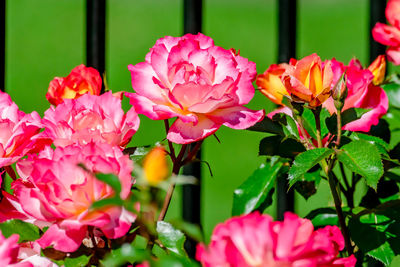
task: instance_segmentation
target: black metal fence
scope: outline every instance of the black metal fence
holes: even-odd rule
[[[87,65],[97,68],[100,73],[104,73],[105,67],[106,21],[106,0],[86,0],[86,61]],[[297,10],[297,0],[278,0],[278,62],[287,62],[291,58],[296,56],[296,38]],[[183,212],[182,217],[186,221],[200,225],[200,207],[201,169],[199,163],[194,163],[184,168],[184,173],[192,175],[198,178],[199,183],[196,185],[186,185],[183,189]],[[183,33],[197,33],[202,31],[203,4],[203,0],[183,0],[184,24]],[[6,0],[0,0],[0,87],[3,91],[5,87],[5,34],[6,12]],[[287,184],[285,180],[278,182],[277,218],[283,218],[283,211],[294,210],[294,196],[292,191],[287,192]],[[369,33],[377,21],[385,22],[385,16],[384,12],[387,1],[379,0],[370,0],[370,22]],[[369,46],[370,48],[370,62],[380,54],[384,53],[385,47],[375,42],[370,34]],[[194,242],[190,241],[186,246],[190,255],[194,255]],[[246,5],[245,0],[242,5]]]

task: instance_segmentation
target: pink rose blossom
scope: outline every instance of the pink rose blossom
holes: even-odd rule
[[[344,66],[342,63],[333,59],[327,62],[331,63],[334,74],[334,79],[332,83],[332,87],[336,83],[342,74],[346,71],[346,75],[348,92],[344,104],[342,111],[351,108],[357,108],[372,109],[361,116],[360,119],[350,122],[343,127],[344,130],[367,132],[370,131],[371,126],[379,124],[379,119],[385,114],[387,113],[388,107],[388,98],[384,90],[380,87],[373,84],[374,76],[371,71],[367,69],[363,69],[359,61],[355,59],[351,60],[348,66]],[[331,97],[324,104],[323,106],[329,110],[331,114],[337,112]]]
[[[53,140],[55,146],[66,146],[75,143],[86,144],[92,141],[107,143],[113,145],[124,146],[129,142],[139,126],[139,119],[133,107],[125,114],[121,107],[121,100],[113,96],[110,91],[106,93],[98,96],[88,94],[84,95],[77,99],[67,99],[56,107],[52,106],[46,111],[43,121],[46,128],[43,135]]]
[[[318,267],[352,267],[356,264],[354,256],[342,259],[337,258],[339,251],[344,248],[344,240],[338,227],[334,226],[328,226],[322,229],[315,230],[310,220],[300,218],[296,215],[291,213],[286,213],[284,221],[275,221],[268,215],[263,215],[257,212],[243,216],[231,218],[224,223],[218,225],[214,230],[209,247],[202,244],[197,247],[196,259],[200,261],[204,267],[254,267],[258,266],[279,267],[307,267],[311,266]]]
[[[188,34],[181,37],[167,37],[159,39],[147,55],[145,61],[128,67],[132,75],[132,85],[136,93],[126,93],[138,113],[143,114],[154,120],[161,120],[178,117],[169,130],[167,137],[172,142],[183,144],[194,142],[205,138],[215,133],[222,124],[234,129],[244,129],[253,125],[264,117],[264,110],[254,111],[243,106],[251,100],[255,92],[252,82],[257,74],[255,64],[238,55],[232,50],[226,50],[215,45],[212,39],[202,34],[193,35]]]
[[[49,228],[38,241],[42,248],[53,245],[55,249],[66,252],[75,251],[81,244],[87,233],[87,226],[93,226],[101,230],[107,238],[118,238],[126,234],[136,217],[135,215],[118,206],[107,206],[95,210],[91,208],[92,204],[99,200],[111,197],[115,194],[114,190],[109,186],[95,178],[92,172],[97,173],[112,173],[118,176],[122,189],[120,193],[121,199],[126,199],[130,193],[132,182],[131,174],[133,164],[127,155],[123,155],[119,148],[105,143],[101,144],[90,143],[83,146],[73,145],[65,147],[58,147],[53,151],[49,146],[37,155],[32,155],[16,164],[17,170],[21,178],[12,183],[13,195],[3,192],[7,201],[18,211],[27,217],[26,221],[32,222],[40,227],[49,226]],[[82,168],[77,164],[83,164],[86,169]]]
[[[41,119],[37,112],[33,112],[29,114],[26,114],[18,109],[18,107],[11,99],[7,93],[0,92],[0,167],[8,166],[27,154],[39,150],[47,143],[45,139],[39,138],[39,133],[42,127]]]
[[[394,64],[399,65],[400,63],[400,0],[389,0],[387,4],[385,12],[387,19],[392,26],[381,23],[376,24],[372,31],[373,38],[378,42],[389,47],[386,53],[389,61],[393,62]]]
[[[49,260],[45,258],[40,256],[40,248],[33,242],[18,244],[19,235],[13,234],[9,238],[5,238],[0,231],[0,266],[19,267],[56,267],[57,265]]]

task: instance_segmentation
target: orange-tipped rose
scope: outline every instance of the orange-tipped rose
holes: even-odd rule
[[[157,146],[148,153],[144,159],[143,166],[145,178],[151,186],[155,186],[164,180],[169,177],[169,170],[166,155],[167,157],[167,153],[164,147],[160,146]]]
[[[50,82],[48,90],[46,97],[51,104],[56,105],[62,103],[64,99],[75,99],[87,93],[94,95],[100,95],[102,83],[102,80],[99,73],[95,68],[87,67],[82,64],[73,69],[70,74],[66,77],[56,77]]]
[[[309,107],[316,107],[321,105],[324,101],[328,99],[331,94],[330,88],[333,79],[333,75],[330,61],[322,68],[321,58],[316,54],[312,54],[296,62],[293,66],[290,64],[286,71],[282,76],[282,80],[287,90],[295,100],[308,103]]]
[[[289,65],[285,63],[279,64],[272,64],[264,73],[257,76],[256,83],[262,94],[263,94],[276,104],[282,105],[282,100],[284,95],[289,95],[284,85],[281,80],[281,75],[285,72]]]
[[[384,81],[386,69],[386,63],[385,56],[383,55],[379,55],[371,64],[368,68],[368,70],[370,70],[374,76],[372,83],[375,85],[379,85]]]

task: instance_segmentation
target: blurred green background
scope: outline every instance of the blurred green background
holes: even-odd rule
[[[56,76],[66,76],[72,68],[85,62],[85,0],[8,0],[7,4],[6,53],[6,90],[23,111],[28,112],[35,110],[42,114],[49,106],[45,98],[49,82]],[[108,0],[107,13],[107,44],[106,69],[109,86],[114,91],[132,91],[127,65],[143,61],[146,54],[158,38],[168,35],[177,36],[182,35],[183,6],[180,0]],[[316,52],[323,60],[334,57],[347,63],[352,57],[358,57],[365,66],[368,62],[368,0],[298,0],[298,58]],[[257,63],[257,69],[260,74],[272,63],[276,63],[277,53],[277,8],[275,0],[204,0],[203,32],[213,38],[216,44],[227,49],[232,47],[240,51],[241,55]],[[212,136],[204,142],[203,157],[211,166],[214,176],[211,177],[205,165],[203,169],[202,217],[206,237],[209,237],[214,226],[230,216],[233,191],[266,159],[257,156],[259,142],[263,134],[221,127],[217,134],[221,141],[220,145]],[[163,123],[159,121],[153,121],[141,116],[141,127],[132,140],[134,145],[144,145],[153,143],[165,137]],[[327,187],[322,183],[321,193],[306,201],[297,196],[296,210],[302,217],[312,209],[322,206],[330,201]],[[274,105],[257,91],[254,100],[248,105],[252,108],[271,111]],[[179,217],[180,212],[179,187],[167,218]],[[269,208],[269,212],[274,216],[274,208]]]

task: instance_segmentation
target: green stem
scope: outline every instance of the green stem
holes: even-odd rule
[[[176,161],[175,153],[174,148],[172,142],[171,143],[168,139],[168,144],[170,152],[169,154],[171,158],[172,162]],[[166,134],[168,134],[169,130],[169,123],[168,119],[165,119],[164,122],[165,127],[166,131]]]
[[[305,146],[306,150],[309,150],[314,148],[313,144],[312,144],[307,136],[307,134],[305,130],[303,125],[302,118],[299,116],[295,116],[296,121],[300,129],[300,131],[303,137],[303,140],[300,140],[303,145]]]
[[[342,127],[341,110],[339,109],[337,109],[337,136],[336,143],[337,147],[339,147],[341,140],[342,131]]]
[[[173,193],[174,192],[175,184],[174,182],[171,182],[167,191],[158,219],[158,221],[163,221],[170,204]],[[182,145],[181,150],[179,154],[175,160],[173,162],[173,167],[172,174],[174,175],[178,175],[181,167],[183,166],[183,162],[182,160],[184,155],[186,151],[187,145],[186,144]]]
[[[338,216],[340,226],[343,237],[344,237],[346,249],[349,255],[353,254],[352,247],[350,239],[350,237],[348,229],[346,225],[345,219],[341,205],[341,202],[339,194],[336,187],[336,182],[334,176],[332,172],[332,164],[327,165],[325,161],[325,166],[324,171],[327,176],[330,188],[334,201],[336,212]]]
[[[317,143],[319,148],[321,148],[323,145],[322,146],[321,131],[320,114],[321,110],[321,106],[314,109],[312,110],[313,112],[316,124],[317,138]]]

